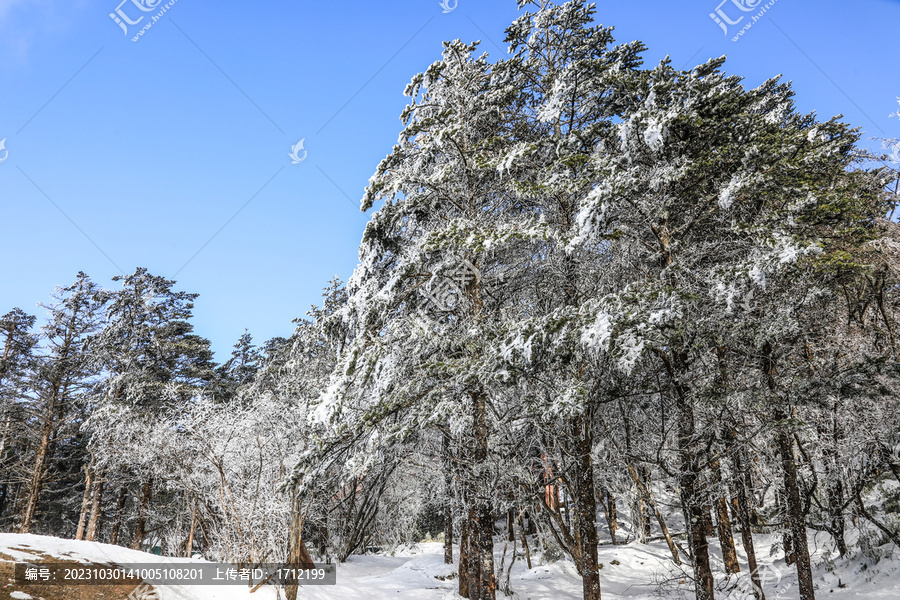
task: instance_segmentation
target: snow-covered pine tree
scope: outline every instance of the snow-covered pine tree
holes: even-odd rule
[[[149,273],[146,268],[138,268],[133,274],[112,278],[123,283],[121,289],[114,291],[107,309],[106,324],[92,345],[106,377],[92,400],[92,413],[85,426],[91,437],[89,447],[97,462],[97,469],[115,475],[129,491],[119,493],[137,495],[137,518],[131,545],[139,549],[147,530],[147,519],[156,484],[165,473],[165,464],[158,460],[158,448],[154,446],[153,432],[158,431],[163,418],[178,413],[191,398],[199,394],[212,377],[212,357],[208,341],[196,335],[190,322],[195,294],[174,290],[175,282]],[[123,514],[118,510],[113,527],[117,530]]]
[[[613,399],[613,388],[618,386],[605,360],[585,353],[580,341],[580,311],[585,302],[610,291],[610,278],[604,273],[605,249],[602,244],[572,244],[578,233],[577,215],[586,196],[598,182],[591,156],[596,148],[615,142],[614,122],[628,99],[628,85],[640,64],[644,46],[639,41],[615,46],[611,28],[594,25],[595,6],[578,0],[559,4],[520,1],[520,8],[534,4],[539,10],[524,13],[506,31],[513,57],[505,67],[522,93],[513,112],[508,115],[509,147],[497,158],[496,167],[531,213],[527,231],[532,242],[530,261],[521,278],[527,282],[527,293],[517,297],[519,311],[506,311],[507,342],[498,347],[519,385],[533,400],[522,405],[541,430],[554,433],[543,436],[540,454],[552,463],[553,485],[562,485],[573,502],[571,520],[564,520],[559,507],[541,501],[552,536],[571,554],[582,577],[584,600],[600,598],[593,450],[596,410]]]
[[[19,528],[19,533],[28,533],[31,529],[46,481],[55,472],[54,453],[75,442],[87,398],[96,382],[97,370],[89,345],[92,336],[99,331],[103,306],[107,298],[106,292],[80,271],[74,283],[57,289],[50,304],[42,306],[48,310],[48,321],[42,328],[42,352],[37,360],[33,383],[33,394],[24,402],[27,418],[25,425],[26,437],[32,444],[31,461]],[[96,513],[91,523],[96,527]],[[66,460],[78,459],[70,454]],[[61,522],[54,519],[58,528]]]
[[[586,240],[610,243],[611,267],[630,273],[620,290],[599,300],[594,327],[585,333],[588,343],[619,355],[623,366],[661,374],[662,394],[673,407],[676,427],[677,478],[688,528],[698,599],[712,599],[714,588],[704,524],[708,521],[704,449],[716,428],[699,425],[728,399],[721,384],[721,349],[739,349],[744,364],[761,368],[768,378],[759,399],[773,411],[776,436],[803,600],[813,599],[810,563],[789,426],[790,406],[802,401],[782,388],[776,376],[784,367],[774,355],[796,347],[799,330],[813,323],[802,318],[818,296],[812,261],[839,237],[844,244],[880,209],[876,173],[850,172],[856,133],[835,119],[824,122],[794,112],[790,88],[772,79],[754,90],[743,90],[739,78],[719,72],[724,59],[715,59],[688,72],[673,70],[666,60],[642,79],[619,127],[620,144],[596,150],[594,158],[603,177],[588,198],[579,221]],[[738,341],[731,336],[745,325],[751,338]],[[765,303],[765,310],[754,311],[755,302]]]
[[[18,516],[14,510],[23,489],[20,477],[14,476],[14,472],[20,472],[22,465],[19,438],[21,424],[25,418],[21,405],[21,401],[29,387],[34,365],[37,336],[31,332],[35,322],[35,317],[26,313],[20,308],[15,308],[0,317],[0,384],[0,518],[7,522],[14,524]]]
[[[361,262],[348,285],[350,296],[346,317],[355,332],[352,343],[344,350],[335,380],[316,412],[328,427],[332,453],[340,442],[356,449],[356,467],[346,475],[361,476],[384,456],[405,457],[398,445],[414,443],[426,429],[447,431],[461,450],[461,494],[467,524],[466,557],[460,561],[460,576],[469,586],[462,591],[470,598],[494,598],[492,498],[495,490],[489,459],[490,438],[503,397],[488,353],[501,310],[509,297],[509,289],[492,283],[500,267],[516,262],[508,257],[521,245],[520,236],[528,235],[523,207],[518,205],[492,163],[505,137],[503,115],[518,92],[503,73],[493,72],[485,56],[473,57],[476,47],[458,41],[445,44],[443,59],[415,78],[405,92],[413,99],[402,115],[405,128],[391,154],[379,165],[363,200],[364,210],[384,201],[367,226],[360,251]]]
[[[242,386],[246,386],[252,382],[260,368],[262,357],[260,350],[253,343],[252,335],[246,329],[235,344],[230,357],[227,361],[215,369],[215,377],[209,388],[209,392],[220,401],[227,402],[234,400]]]

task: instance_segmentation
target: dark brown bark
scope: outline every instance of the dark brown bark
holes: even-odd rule
[[[841,430],[838,424],[838,401],[832,406],[831,432],[824,427],[820,428],[820,433],[825,440],[823,446],[823,452],[826,468],[826,473],[829,519],[830,526],[829,531],[835,540],[836,546],[841,557],[845,556],[848,552],[845,536],[844,497],[844,488],[837,462],[836,453],[837,448],[841,441]]]
[[[37,508],[38,502],[43,486],[46,467],[51,454],[50,447],[51,439],[56,426],[58,396],[62,389],[61,382],[54,383],[42,415],[43,422],[41,426],[40,435],[31,472],[31,477],[27,489],[27,494],[22,516],[19,533],[29,533]]]
[[[744,464],[741,450],[737,450],[733,459],[735,472],[731,485],[733,505],[741,531],[742,546],[748,559],[748,565],[754,590],[754,594],[757,600],[765,600],[765,596],[760,579],[752,534],[751,509],[748,491],[746,485],[748,478],[743,476]]]
[[[723,494],[717,494],[714,505],[716,512],[717,531],[722,551],[726,573],[735,574],[741,572],[734,542],[734,538],[728,506],[728,502]],[[721,467],[718,460],[714,460],[711,465],[713,482],[717,489],[721,489],[722,485]]]
[[[843,486],[837,473],[833,473],[829,476],[835,478],[829,481],[828,491],[830,520],[830,530],[835,540],[840,557],[844,557],[848,552],[845,536],[844,499]]]
[[[708,543],[703,530],[703,523],[708,514],[698,489],[698,481],[700,472],[699,459],[699,451],[697,447],[694,413],[689,398],[689,390],[681,378],[686,369],[688,358],[685,352],[675,355],[674,359],[661,350],[655,350],[656,354],[663,362],[667,373],[671,380],[676,409],[677,429],[676,438],[680,455],[678,479],[680,490],[680,497],[684,514],[693,565],[696,599],[701,600],[714,600],[714,581],[711,570]]]
[[[494,570],[493,547],[493,512],[489,492],[484,489],[484,482],[475,480],[474,474],[470,471],[468,477],[474,480],[469,482],[472,487],[469,532],[469,591],[471,600],[496,600],[496,582]],[[486,409],[486,393],[478,392],[473,395],[473,429],[474,433],[473,472],[478,473],[487,460],[488,450],[488,435]]]
[[[578,570],[582,578],[584,600],[600,600],[601,596],[598,559],[598,537],[596,525],[596,504],[592,462],[591,458],[592,438],[589,419],[582,415],[573,421],[573,433],[576,440],[576,454],[574,462],[574,491],[575,511],[578,551]]]
[[[132,549],[141,550],[142,545],[146,532],[146,512],[151,499],[152,489],[150,480],[148,479],[143,484],[139,501],[139,514],[135,530],[134,538],[132,541]]]
[[[604,510],[608,528],[610,533],[612,545],[617,545],[617,540],[616,535],[618,527],[617,518],[617,509],[615,497],[605,488],[600,491],[601,497],[601,504]]]
[[[42,431],[38,447],[36,451],[35,460],[30,481],[27,490],[27,496],[20,526],[19,533],[29,533],[32,522],[37,506],[38,499],[43,483],[43,476],[49,443],[49,431],[46,424]]]
[[[696,596],[697,600],[714,600],[714,581],[711,570],[708,542],[704,530],[704,523],[709,517],[709,512],[698,490],[699,468],[698,451],[695,446],[695,424],[693,411],[688,402],[687,391],[681,382],[675,381],[675,394],[678,424],[677,440],[681,456],[679,468],[679,476],[680,494],[687,527],[688,539],[693,560]]]
[[[800,600],[815,600],[813,580],[802,501],[800,495],[796,465],[793,452],[793,437],[786,431],[782,429],[776,433],[776,440],[782,464],[784,475],[784,486],[787,514],[797,569]]]
[[[704,534],[707,538],[715,535],[715,531],[711,514],[711,506],[708,494],[704,491],[701,495],[702,495],[702,519],[701,521]],[[702,489],[705,490],[706,487],[705,482],[698,482],[698,489]]]
[[[459,555],[458,573],[459,585],[459,595],[465,598],[469,598],[469,567],[468,563],[469,551],[468,519],[463,519],[461,526],[460,546]]]
[[[786,401],[779,396],[776,381],[777,369],[773,349],[768,342],[764,345],[762,367],[774,405],[773,415],[776,425],[775,440],[782,466],[786,512],[798,576],[799,600],[815,600],[812,571],[807,539],[804,512],[800,493],[797,470],[794,454],[793,436],[786,424],[788,414],[785,409]]]
[[[444,519],[444,564],[453,564],[453,562],[453,462],[451,454],[451,437],[445,432],[442,441],[442,453],[445,494]]]
[[[109,543],[114,545],[118,543],[118,539],[122,520],[122,515],[127,499],[127,487],[124,483],[120,488],[114,514],[113,526],[111,530]]]
[[[453,564],[453,518],[452,507],[449,499],[445,507],[444,536],[444,564]]]
[[[532,564],[530,554],[530,550],[527,538],[527,534],[526,529],[523,522],[523,519],[520,515],[519,520],[519,525],[521,540],[526,553],[527,566],[529,570],[532,568]]]

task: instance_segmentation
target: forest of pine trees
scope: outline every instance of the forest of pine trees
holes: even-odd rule
[[[373,211],[360,245],[360,263],[346,285],[335,278],[290,335],[258,345],[245,332],[224,364],[215,364],[208,341],[192,331],[193,294],[141,268],[105,287],[82,273],[55,291],[39,316],[14,308],[0,318],[0,529],[47,534],[242,563],[347,559],[351,555],[442,535],[447,563],[458,561],[459,593],[473,600],[490,600],[509,591],[508,571],[495,562],[495,549],[506,544],[571,558],[582,580],[584,600],[599,600],[604,585],[597,546],[662,539],[701,600],[714,600],[726,576],[747,577],[758,600],[768,592],[757,571],[754,535],[776,533],[804,600],[816,598],[807,532],[826,532],[839,557],[900,543],[900,227],[890,218],[897,204],[898,173],[860,146],[861,132],[839,119],[796,112],[791,87],[775,78],[749,90],[716,59],[689,70],[643,63],[641,42],[618,44],[583,0],[548,6],[520,0],[521,16],[505,31],[510,54],[496,61],[461,40],[445,43],[441,58],[409,84],[399,140],[368,182],[361,208]]]

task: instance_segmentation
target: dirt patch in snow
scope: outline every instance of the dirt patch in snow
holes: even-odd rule
[[[129,596],[138,586],[134,584],[100,585],[83,585],[63,586],[56,584],[51,585],[38,583],[15,583],[15,562],[11,557],[0,554],[0,600],[9,600],[26,597],[20,593],[26,594],[35,600],[131,600]],[[25,552],[35,555],[36,559],[29,561],[38,564],[45,562],[59,562],[59,558],[48,557],[45,553],[18,547],[13,550]],[[142,595],[148,599],[153,598],[153,594],[147,593]],[[99,563],[93,566],[107,566]]]

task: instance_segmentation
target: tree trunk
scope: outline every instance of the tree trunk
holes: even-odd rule
[[[644,497],[645,501],[651,508],[655,514],[657,522],[662,532],[674,562],[677,566],[681,564],[681,560],[679,556],[677,547],[666,524],[662,514],[657,505],[650,490],[646,487],[635,469],[630,462],[626,462],[627,469],[636,485],[640,494]]]
[[[86,476],[85,482],[85,486],[76,534],[75,540],[82,540],[83,538],[87,521],[91,498],[93,473],[89,466],[85,464],[84,468]]]
[[[315,565],[306,547],[302,537],[303,526],[300,499],[295,489],[292,501],[288,553],[288,560],[291,569],[313,569]],[[299,585],[297,578],[289,577],[286,583],[285,590],[286,600],[297,600]]]
[[[775,439],[784,474],[784,499],[798,576],[799,600],[814,600],[813,579],[806,532],[805,520],[799,487],[797,469],[794,456],[793,439],[791,432],[784,423],[788,416],[785,409],[786,401],[778,395],[775,378],[777,369],[772,346],[767,342],[763,348],[763,359],[762,366],[767,385],[774,401],[773,414],[776,428]]]
[[[95,541],[99,532],[100,512],[104,485],[104,481],[101,476],[95,487],[93,494],[93,500],[88,524],[86,532],[86,540],[91,541]]]
[[[606,488],[602,488],[600,492],[601,498],[601,503],[604,509],[607,523],[611,538],[612,545],[617,545],[616,533],[618,528],[617,517],[616,499]]]
[[[579,548],[579,559],[578,570],[582,578],[584,600],[600,600],[601,596],[598,560],[598,537],[596,525],[596,506],[593,467],[591,458],[592,438],[589,419],[582,415],[573,421],[573,433],[576,440],[576,456],[573,464],[575,485],[574,496],[576,529],[578,534],[577,541]]]
[[[490,491],[486,489],[485,482],[479,477],[487,461],[488,451],[488,434],[486,410],[486,393],[479,391],[473,395],[473,427],[475,438],[472,469],[468,474],[474,491],[472,495],[473,505],[470,513],[469,540],[470,552],[469,563],[470,567],[469,582],[470,600],[496,600],[496,582],[494,570],[493,545],[493,509],[490,497]]]
[[[469,598],[469,567],[468,563],[469,551],[468,519],[463,519],[461,526],[461,530],[459,556],[458,572],[459,586],[459,595],[465,598]]]
[[[196,502],[192,502],[191,519],[188,538],[186,542],[185,551],[185,557],[189,558],[192,556],[192,552],[197,518],[197,507]]]
[[[109,543],[113,545],[117,544],[121,525],[122,515],[127,498],[127,487],[124,483],[120,488],[115,510],[113,525],[110,535]]]
[[[450,436],[444,432],[442,443],[443,464],[445,491],[444,522],[444,564],[453,564],[453,465],[451,453],[451,443]]]
[[[527,535],[526,528],[522,516],[519,517],[520,533],[521,539],[526,556],[528,570],[532,569],[532,564],[530,554],[530,550],[527,539]]]
[[[40,438],[36,451],[29,484],[27,490],[27,495],[21,523],[19,533],[29,533],[37,507],[38,501],[43,485],[44,474],[49,454],[50,441],[53,430],[56,411],[56,392],[54,391],[49,400],[43,416]]]
[[[135,530],[134,538],[132,541],[132,549],[141,550],[143,540],[146,534],[146,511],[149,505],[152,490],[149,478],[143,483],[141,494],[139,501],[139,514]]]
[[[742,545],[746,554],[755,596],[757,600],[765,600],[765,595],[759,575],[758,567],[752,535],[751,510],[746,484],[747,478],[743,472],[742,450],[738,450],[735,454],[733,459],[735,471],[731,484],[733,503],[741,530]]]
[[[453,515],[451,503],[448,501],[445,507],[444,538],[444,564],[453,564]]]
[[[726,573],[735,574],[741,572],[734,542],[734,538],[727,501],[724,493],[718,493],[714,504],[716,512],[717,531],[721,546]],[[717,490],[721,490],[722,484],[721,468],[718,460],[714,460],[711,465],[713,482]]]
[[[813,580],[802,502],[800,495],[796,465],[793,452],[793,439],[787,430],[781,427],[775,435],[784,473],[784,491],[790,530],[797,569],[800,600],[815,600]],[[776,420],[781,420],[785,417],[782,412],[780,417],[776,414]]]
[[[844,490],[840,470],[836,456],[838,447],[841,442],[841,430],[838,424],[838,408],[839,404],[837,400],[832,407],[831,432],[827,431],[824,426],[820,428],[820,433],[825,439],[823,445],[823,456],[825,464],[830,523],[830,532],[834,538],[840,556],[844,557],[848,552],[845,536],[844,501]]]
[[[704,523],[709,514],[697,488],[699,473],[699,462],[694,440],[695,432],[694,415],[686,396],[687,392],[681,383],[675,381],[675,395],[678,414],[678,443],[681,456],[679,479],[680,493],[694,569],[696,598],[700,600],[714,600],[714,581],[711,570],[708,545],[704,529]]]

